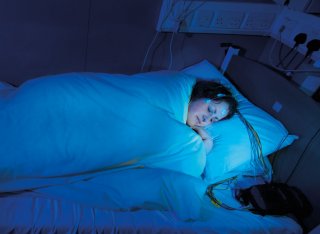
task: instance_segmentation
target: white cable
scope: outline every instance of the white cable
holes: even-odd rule
[[[170,61],[169,65],[168,70],[171,70],[173,62],[173,55],[172,46],[175,32],[172,32],[172,34],[169,47],[170,53]]]
[[[141,70],[139,71],[143,72],[145,64],[146,64],[146,61],[151,48],[152,48],[152,47],[158,36],[159,32],[157,31],[150,44],[145,55],[143,63],[141,67]]]

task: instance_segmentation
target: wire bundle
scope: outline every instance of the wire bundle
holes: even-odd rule
[[[252,166],[254,170],[254,175],[252,176],[261,176],[266,179],[268,180],[270,176],[270,171],[265,162],[265,158],[263,157],[262,148],[261,142],[259,136],[251,124],[246,120],[242,114],[238,111],[237,113],[240,119],[243,123],[245,126],[247,130],[250,142],[251,148],[251,155],[252,155],[250,163]]]

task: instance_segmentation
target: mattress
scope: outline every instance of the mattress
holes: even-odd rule
[[[181,221],[171,212],[167,211],[151,210],[133,210],[113,211],[89,207],[61,199],[52,199],[31,193],[28,194],[4,195],[0,198],[0,233],[104,233],[277,233],[286,234],[284,233],[297,234],[302,233],[301,227],[289,217],[263,216],[256,215],[246,211],[232,211],[215,207],[207,200],[207,209],[203,209],[203,219],[200,221]]]

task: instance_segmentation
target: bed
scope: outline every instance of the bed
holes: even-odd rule
[[[252,103],[239,92],[237,88],[208,61],[204,60],[181,71],[161,71],[131,75],[92,73],[72,73],[31,80],[18,88],[2,83],[0,89],[1,120],[0,148],[0,233],[298,233],[302,233],[302,228],[294,219],[284,216],[260,216],[243,209],[233,196],[231,187],[215,190],[217,198],[236,209],[230,210],[215,206],[206,194],[207,186],[236,177],[238,182],[248,186],[258,183],[257,179],[249,180],[244,177],[258,174],[260,169],[252,155],[250,141],[246,130],[237,116],[229,120],[219,122],[207,128],[215,143],[213,150],[207,156],[200,137],[185,124],[188,99],[196,78],[213,79],[230,88],[239,103],[239,109],[256,130],[261,140],[263,154],[269,173],[265,180],[271,180],[272,169],[267,156],[292,144],[299,137],[288,132],[282,123]]]

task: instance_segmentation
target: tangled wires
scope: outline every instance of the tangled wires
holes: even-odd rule
[[[259,136],[253,127],[239,111],[237,109],[237,113],[240,119],[245,126],[247,130],[250,143],[251,147],[251,155],[252,155],[250,164],[251,164],[254,171],[253,176],[261,176],[264,178],[269,178],[270,176],[270,170],[266,164],[265,160],[266,160],[263,156],[261,142]]]

